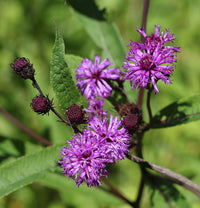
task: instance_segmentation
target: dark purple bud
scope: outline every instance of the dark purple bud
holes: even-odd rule
[[[36,96],[32,101],[31,106],[34,111],[35,112],[39,114],[45,114],[49,112],[51,108],[52,104],[52,103],[49,99],[48,97],[38,96]]]
[[[66,115],[69,119],[70,121],[74,123],[79,124],[83,123],[84,119],[84,114],[81,107],[75,104],[73,105],[71,105],[66,111]]]
[[[126,115],[123,119],[123,122],[126,129],[129,131],[133,130],[137,127],[138,123],[138,116],[134,114],[130,114]]]
[[[26,58],[22,57],[23,58],[16,58],[14,63],[11,63],[10,65],[14,70],[20,77],[25,79],[29,79],[33,80],[34,79],[34,75],[35,71],[33,68],[33,64],[30,63]]]

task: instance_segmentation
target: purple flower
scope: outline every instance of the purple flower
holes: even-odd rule
[[[95,60],[94,65],[91,60],[87,59],[87,58],[82,61],[80,66],[77,68],[76,73],[77,84],[78,88],[82,91],[80,92],[85,95],[87,99],[89,99],[94,98],[98,96],[104,98],[110,96],[112,89],[110,85],[105,81],[108,80],[118,80],[120,77],[120,69],[115,68],[111,68],[107,69],[105,69],[111,65],[111,64],[108,59],[104,59],[100,64],[100,56],[95,56]]]
[[[136,29],[145,39],[145,43],[137,43],[131,40],[130,45],[129,43],[130,48],[128,52],[128,57],[127,55],[124,63],[123,68],[128,69],[124,77],[124,80],[130,80],[130,83],[133,85],[132,88],[142,87],[147,88],[149,83],[153,84],[155,94],[159,91],[156,84],[158,80],[162,80],[165,83],[171,83],[170,75],[173,73],[173,69],[175,66],[174,62],[176,62],[176,57],[175,52],[180,52],[179,47],[165,46],[164,44],[168,42],[172,42],[176,37],[167,30],[165,34],[160,33],[160,25],[155,26],[156,32],[150,36],[146,35],[144,31],[140,29]]]
[[[108,160],[104,158],[104,154],[100,151],[99,152],[99,147],[101,144],[101,140],[98,135],[95,135],[92,131],[88,130],[84,130],[82,134],[76,135],[73,136],[73,140],[69,141],[67,141],[68,145],[63,147],[60,154],[61,154],[61,160],[58,162],[61,164],[61,168],[63,168],[63,173],[68,177],[74,177],[75,183],[76,181],[76,186],[79,186],[85,179],[85,181],[89,187],[96,185],[97,186],[101,184],[100,181],[100,177],[103,176],[107,176],[108,172],[105,169],[105,164]]]
[[[95,134],[96,135],[101,137],[102,142],[99,151],[103,151],[105,158],[109,159],[106,161],[109,163],[114,163],[115,158],[118,161],[123,159],[128,151],[128,149],[130,137],[127,130],[122,126],[122,121],[117,119],[119,118],[118,117],[114,118],[111,114],[109,122],[107,117],[105,117],[101,120],[95,116],[94,119],[90,121],[88,126]]]
[[[98,100],[94,99],[92,99],[87,103],[89,104],[88,109],[83,110],[87,113],[87,116],[90,121],[91,120],[95,117],[102,118],[107,115],[107,112],[105,111],[103,111],[104,100],[103,100],[99,98]]]

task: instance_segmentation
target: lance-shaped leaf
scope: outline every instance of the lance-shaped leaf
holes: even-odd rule
[[[38,180],[39,183],[48,187],[56,190],[59,191],[60,195],[62,199],[66,204],[66,208],[68,204],[70,206],[73,207],[79,207],[83,208],[87,207],[98,208],[100,204],[104,204],[104,208],[107,204],[107,208],[110,205],[115,206],[113,205],[119,206],[119,204],[123,205],[124,202],[121,201],[117,198],[113,196],[108,194],[107,192],[103,192],[101,189],[89,188],[85,185],[81,185],[78,189],[75,185],[75,182],[71,179],[67,179],[67,177],[63,175],[60,175],[56,173],[48,172],[46,175]]]
[[[185,198],[175,187],[172,183],[164,181],[158,178],[150,178],[147,183],[149,188],[150,196],[150,197],[152,208],[190,208],[190,206],[186,199]]]
[[[75,14],[84,27],[91,38],[94,41],[97,46],[103,49],[103,55],[107,58],[118,67],[121,67],[123,59],[124,59],[125,51],[122,41],[117,28],[115,24],[106,22],[105,17],[105,10],[99,10],[94,0],[86,0],[82,1],[78,0],[68,0],[68,3],[73,7],[74,11]]]
[[[198,120],[200,119],[200,95],[196,95],[188,98],[181,99],[178,101],[171,104],[160,111],[156,113],[157,114],[153,117],[152,128],[160,128],[173,126],[182,124]]]
[[[79,99],[80,95],[78,90],[73,80],[68,66],[66,62],[65,61],[65,47],[63,39],[59,30],[57,28],[56,31],[56,37],[53,49],[51,60],[50,76],[53,89],[62,107],[66,108],[73,104],[75,104]]]
[[[58,145],[54,146],[48,147],[43,150],[31,155],[21,157],[18,159],[12,162],[0,166],[0,197],[2,197],[18,189],[35,181],[39,178],[40,178],[49,170],[55,167],[58,159],[59,159],[59,154],[61,147],[61,145]]]

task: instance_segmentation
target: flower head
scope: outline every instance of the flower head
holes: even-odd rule
[[[78,124],[80,124],[84,122],[84,112],[83,112],[81,107],[75,104],[73,105],[71,105],[66,111],[66,115],[70,121],[70,122]]]
[[[89,122],[89,127],[94,133],[100,137],[102,141],[100,149],[100,151],[104,152],[105,158],[109,159],[108,160],[107,163],[113,163],[115,159],[118,161],[123,159],[128,151],[129,141],[130,141],[130,137],[127,130],[122,126],[122,121],[117,119],[119,118],[117,117],[114,118],[111,114],[109,122],[107,117],[105,117],[101,120],[95,116],[94,119]]]
[[[104,158],[104,154],[100,151],[99,152],[99,148],[101,141],[96,134],[95,136],[94,133],[88,130],[84,130],[82,134],[76,135],[73,136],[73,140],[69,141],[67,141],[69,147],[65,146],[64,146],[61,151],[61,158],[59,162],[61,164],[61,168],[63,168],[63,173],[68,177],[74,177],[77,186],[79,186],[85,179],[85,181],[89,187],[96,185],[97,186],[101,184],[100,181],[100,177],[103,176],[107,176],[108,172],[105,169],[105,164],[107,160]]]
[[[44,97],[40,95],[41,96],[36,96],[32,101],[31,106],[34,111],[35,112],[39,114],[45,114],[49,112],[51,108],[52,104],[52,100],[51,102],[48,97]]]
[[[107,112],[105,111],[103,111],[104,100],[103,100],[99,98],[100,99],[95,100],[97,99],[91,99],[88,104],[89,104],[88,109],[83,110],[87,113],[87,115],[88,119],[91,120],[95,117],[102,118],[107,115]]]
[[[100,64],[100,56],[95,56],[95,61],[94,63],[90,60],[86,58],[82,61],[80,66],[77,68],[76,72],[77,86],[86,97],[88,99],[95,98],[98,96],[104,98],[110,96],[112,89],[110,85],[108,84],[106,80],[118,80],[120,77],[120,69],[115,68],[111,68],[107,69],[105,69],[111,65],[111,64],[108,59],[104,59]]]
[[[145,39],[145,43],[138,43],[131,41],[129,45],[130,47],[129,51],[124,63],[123,68],[128,69],[124,77],[125,80],[130,80],[130,83],[133,84],[132,88],[142,87],[147,88],[148,84],[151,83],[153,84],[155,94],[159,91],[156,84],[158,80],[162,80],[165,83],[171,83],[170,75],[173,73],[173,69],[175,66],[174,62],[176,62],[176,57],[175,52],[180,52],[179,47],[165,46],[164,44],[168,42],[172,42],[176,37],[167,30],[165,34],[160,33],[160,25],[155,26],[156,32],[150,36],[146,35],[146,34],[142,29],[137,29],[138,32],[142,34]]]
[[[26,58],[22,57],[23,58],[16,58],[14,63],[11,63],[10,65],[14,70],[21,78],[28,79],[33,79],[34,77],[35,69],[34,71],[33,66]]]

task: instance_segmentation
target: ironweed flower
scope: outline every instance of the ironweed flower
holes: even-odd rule
[[[92,131],[88,130],[84,130],[82,134],[76,135],[73,136],[73,140],[69,141],[67,141],[68,146],[64,146],[61,151],[61,158],[59,162],[61,164],[61,168],[63,168],[63,173],[68,177],[74,177],[75,183],[76,181],[76,186],[79,186],[85,179],[85,181],[89,187],[93,186],[97,186],[101,184],[100,181],[100,177],[103,176],[107,176],[108,173],[105,168],[107,160],[104,156],[103,152],[99,151],[99,147],[101,146],[101,140],[98,135],[95,135]]]
[[[109,122],[107,117],[104,117],[101,121],[100,119],[96,117],[92,120],[90,121],[88,126],[95,134],[96,135],[100,136],[102,141],[100,151],[104,152],[105,157],[108,159],[107,163],[114,163],[115,159],[118,161],[124,159],[125,155],[128,151],[129,141],[130,141],[130,137],[127,130],[122,126],[122,121],[117,119],[119,118],[117,117],[114,118],[111,113],[110,117]]]
[[[167,46],[163,45],[168,42],[172,42],[176,37],[167,30],[165,34],[160,33],[160,26],[156,24],[155,29],[157,31],[149,36],[142,30],[137,28],[137,30],[145,39],[144,43],[137,43],[131,40],[128,46],[130,47],[128,52],[128,56],[125,56],[126,62],[123,62],[123,68],[128,69],[124,77],[124,80],[130,80],[130,83],[133,85],[132,88],[142,87],[147,88],[149,83],[153,84],[155,94],[159,91],[156,84],[158,80],[162,80],[165,83],[172,83],[170,76],[173,72],[173,68],[175,68],[176,57],[175,52],[180,52],[179,47]]]
[[[78,68],[77,67],[76,74],[77,84],[76,84],[81,91],[81,93],[85,95],[87,99],[93,99],[97,97],[98,96],[104,98],[110,96],[112,89],[110,85],[108,84],[106,80],[118,80],[120,77],[120,69],[115,68],[111,68],[107,69],[105,69],[111,65],[111,64],[108,59],[104,59],[100,64],[100,56],[95,56],[95,60],[94,64],[91,60],[87,59],[83,59],[83,60]]]
[[[61,157],[60,161],[58,161],[63,169],[63,173],[68,177],[72,177],[75,181],[77,186],[78,186],[85,181],[89,187],[101,185],[100,181],[100,177],[107,177],[108,172],[105,168],[107,163],[114,163],[116,158],[118,161],[123,159],[128,151],[129,142],[130,138],[127,130],[122,126],[122,122],[115,118],[114,119],[112,114],[108,123],[108,118],[104,117],[101,119],[97,117],[93,117],[93,119],[89,121],[88,128],[83,130],[83,132],[73,136],[73,140],[67,142],[68,145],[63,147],[61,151]]]
[[[88,119],[91,120],[95,117],[102,118],[107,115],[107,112],[105,111],[103,111],[104,100],[103,100],[99,98],[100,99],[95,100],[97,99],[92,99],[87,103],[89,104],[88,109],[83,110],[87,113],[87,115]]]

